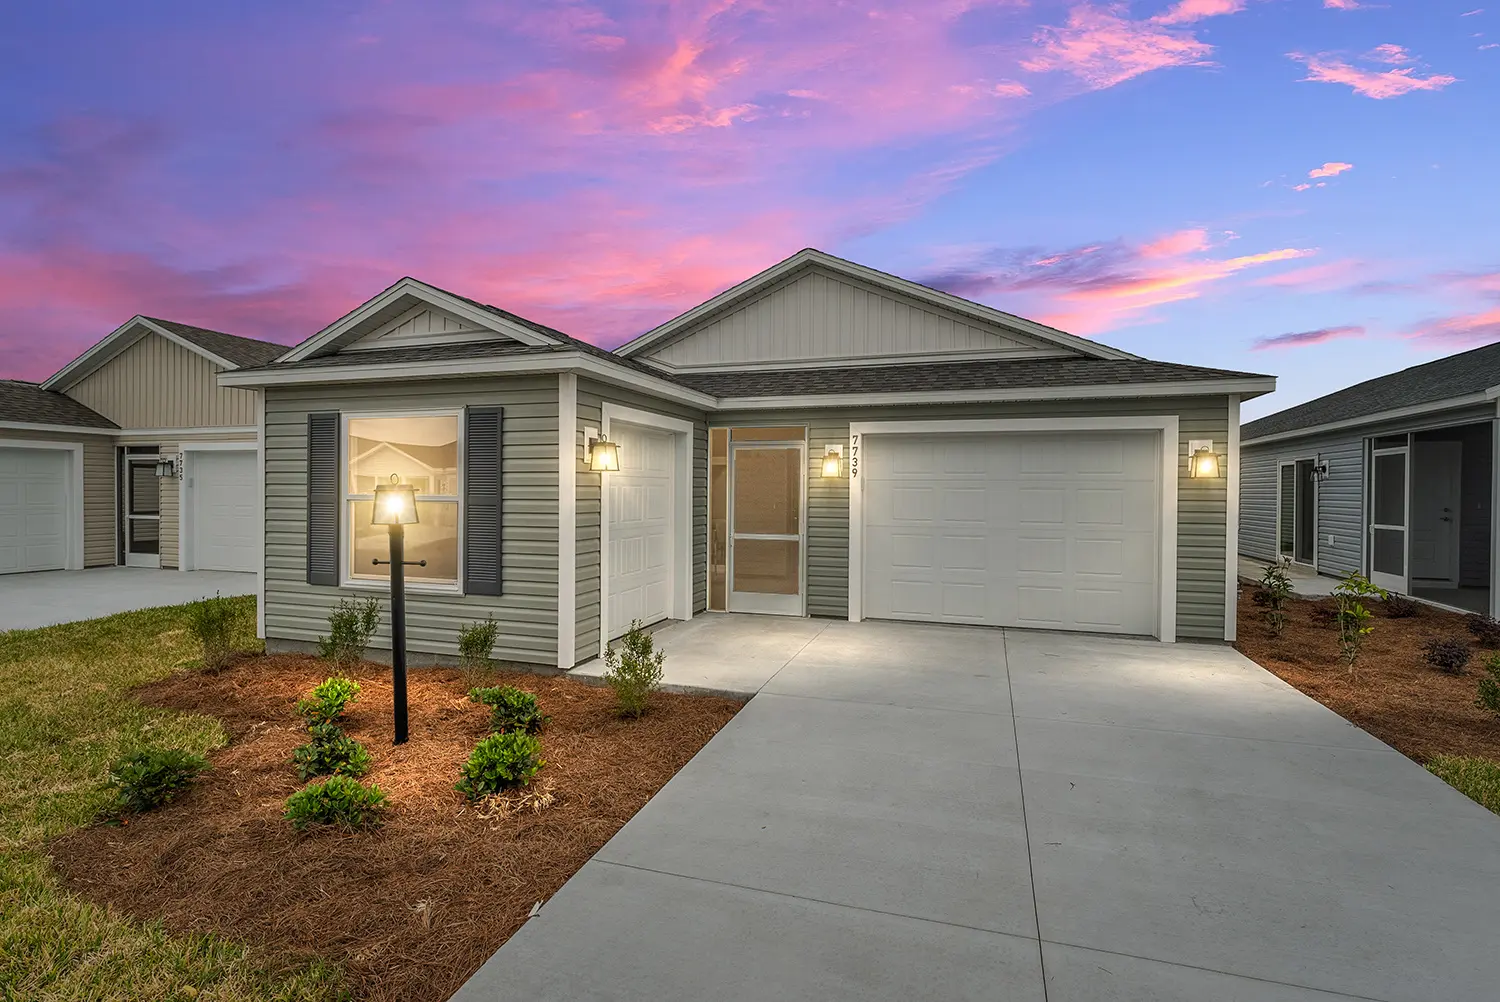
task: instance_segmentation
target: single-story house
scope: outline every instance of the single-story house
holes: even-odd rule
[[[287,347],[165,320],[135,316],[42,383],[0,379],[0,573],[122,565],[151,567],[253,571],[260,566],[260,524],[257,452],[260,395],[254,389],[219,387],[217,373],[269,363]]]
[[[406,277],[268,365],[219,373],[220,385],[263,392],[265,549],[261,629],[271,649],[301,649],[327,631],[327,615],[341,599],[388,591],[385,528],[371,525],[374,486],[394,475],[417,485],[420,522],[408,532],[406,556],[427,564],[409,571],[408,642],[412,650],[452,655],[460,625],[490,617],[502,626],[497,657],[567,668],[596,656],[634,621],[684,620],[708,610],[801,616],[894,619],[1221,640],[1234,637],[1237,436],[1240,400],[1272,391],[1273,377],[1152,361],[813,250],[804,250],[611,352],[496,308]],[[619,469],[593,468],[611,451]]]
[[[1382,588],[1450,607],[1493,615],[1497,614],[1495,498],[1497,402],[1500,398],[1500,345],[1489,345],[1360,383],[1244,425],[1240,553],[1267,561],[1281,555],[1317,573],[1339,577],[1358,570]]]

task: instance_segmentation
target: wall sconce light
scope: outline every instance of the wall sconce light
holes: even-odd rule
[[[842,444],[829,444],[825,446],[825,451],[822,462],[822,477],[827,478],[837,478],[841,476],[842,468]]]
[[[1219,456],[1214,452],[1212,440],[1195,440],[1189,442],[1188,448],[1190,457],[1189,466],[1189,477],[1194,478],[1217,478],[1221,476],[1221,466]]]
[[[1320,461],[1311,469],[1311,479],[1320,484],[1329,478],[1329,466],[1327,461]]]
[[[597,429],[590,427],[584,427],[584,443],[585,455],[589,470],[596,472],[616,472],[620,469],[618,445],[601,436]]]
[[[170,457],[163,457],[156,462],[155,471],[155,475],[161,479],[168,479],[176,477],[178,473],[177,461]]]

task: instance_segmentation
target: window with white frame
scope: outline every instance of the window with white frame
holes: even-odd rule
[[[459,584],[460,525],[460,414],[456,412],[352,417],[346,418],[345,437],[346,470],[344,504],[348,538],[346,571],[349,579],[388,580],[390,567],[372,562],[389,558],[388,528],[371,524],[376,484],[398,482],[415,486],[418,524],[406,526],[406,561],[426,560],[426,567],[410,566],[405,570],[408,582],[455,586]]]

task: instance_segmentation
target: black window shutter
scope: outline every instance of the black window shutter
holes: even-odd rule
[[[464,589],[467,594],[502,595],[501,545],[502,541],[502,454],[503,408],[468,407],[466,411],[465,452],[463,473],[465,506],[463,543],[464,551]]]
[[[307,582],[313,585],[335,586],[339,585],[338,552],[341,477],[339,467],[339,414],[334,412],[308,414],[307,457]]]

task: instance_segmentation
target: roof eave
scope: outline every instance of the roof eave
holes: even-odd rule
[[[1495,402],[1500,399],[1500,387],[1493,387],[1484,391],[1445,399],[1424,404],[1386,410],[1354,418],[1330,422],[1324,422],[1253,437],[1242,437],[1242,447],[1306,437],[1420,416]]]
[[[136,315],[81,354],[40,384],[43,390],[61,392],[100,368],[120,352],[114,345],[129,331],[138,325],[158,335],[207,359],[226,370],[239,369],[238,365],[185,338],[175,334],[151,319],[140,315]]]

